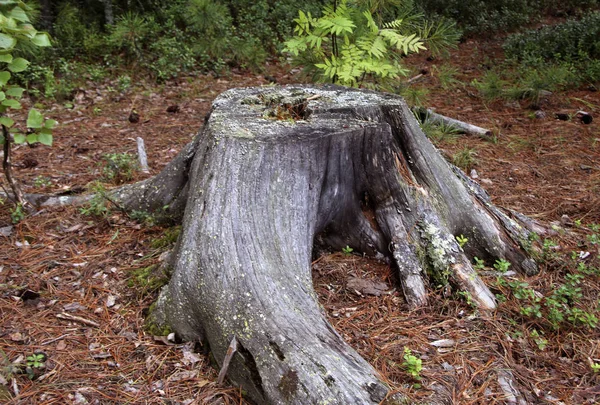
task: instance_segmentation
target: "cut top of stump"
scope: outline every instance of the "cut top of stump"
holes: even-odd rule
[[[278,140],[285,137],[292,137],[298,140],[332,135],[341,131],[347,132],[349,129],[381,124],[380,109],[382,105],[391,106],[404,104],[403,98],[392,94],[381,93],[329,85],[319,87],[315,86],[292,85],[281,87],[270,86],[232,89],[221,94],[214,102],[209,125],[217,138],[224,137],[244,138],[260,141]]]

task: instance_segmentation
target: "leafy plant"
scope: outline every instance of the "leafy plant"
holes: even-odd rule
[[[459,73],[458,69],[454,67],[446,64],[439,66],[435,66],[434,68],[437,72],[437,76],[441,86],[443,89],[447,90],[459,85],[463,83],[456,79],[456,75]]]
[[[134,156],[126,152],[124,153],[112,153],[103,155],[104,164],[102,168],[103,178],[116,184],[120,184],[132,180],[135,172],[138,168],[138,163]]]
[[[22,106],[20,100],[24,92],[23,88],[9,84],[12,74],[25,71],[31,62],[22,57],[15,57],[17,49],[24,48],[34,50],[51,45],[47,34],[36,30],[32,25],[28,14],[31,10],[23,1],[7,0],[0,4],[0,123],[2,131],[0,135],[0,144],[4,144],[4,172],[18,203],[22,205],[27,203],[24,198],[21,189],[13,178],[10,162],[11,143],[21,144],[26,143],[30,144],[41,143],[48,146],[52,145],[52,130],[57,122],[53,120],[45,120],[42,114],[34,109],[29,110],[26,123],[29,133],[23,133],[14,126],[15,122],[10,116],[10,110],[20,110]]]
[[[42,368],[44,365],[45,357],[47,357],[43,354],[41,353],[37,353],[26,357],[26,363],[28,367],[37,368]]]
[[[22,221],[25,217],[25,212],[22,204],[21,203],[17,203],[14,208],[10,210],[10,214],[12,223],[16,224]]]
[[[346,255],[350,255],[354,250],[354,249],[348,246],[347,246],[343,248],[342,247],[342,252]]]
[[[299,12],[299,16],[295,20],[294,37],[285,42],[285,50],[293,55],[300,64],[309,62],[307,67],[315,72],[318,81],[335,83],[357,87],[363,85],[365,79],[375,78],[379,80],[394,79],[406,74],[406,70],[400,65],[399,57],[425,49],[423,40],[414,33],[407,32],[407,25],[399,18],[381,26],[376,22],[371,11],[367,9],[361,9],[346,0],[334,1],[332,5],[325,6],[321,17],[317,18],[310,13]]]
[[[460,247],[463,248],[466,244],[468,242],[468,238],[461,234],[461,235],[456,236],[456,239]]]
[[[100,217],[106,217],[110,214],[110,210],[107,204],[108,201],[105,196],[106,194],[106,190],[104,186],[99,182],[94,182],[90,189],[93,193],[91,199],[87,203],[83,205],[80,209],[81,214],[88,216],[90,215]]]
[[[405,100],[410,106],[421,107],[426,104],[427,97],[429,93],[428,89],[424,87],[410,86],[401,86],[398,90],[398,92]]]
[[[34,180],[34,184],[33,182],[34,187],[39,188],[44,188],[52,185],[52,181],[50,178],[42,176],[37,176]]]
[[[530,333],[530,337],[533,339],[537,346],[539,350],[543,351],[546,347],[548,343],[548,340],[543,337],[543,333],[539,332],[535,329],[533,329]]]
[[[493,71],[489,71],[482,77],[481,81],[475,80],[472,81],[472,85],[477,89],[484,100],[490,102],[498,99],[504,96],[504,89],[508,83],[505,80],[501,79],[497,73]]]
[[[473,267],[474,269],[479,270],[483,270],[485,267],[485,263],[483,259],[479,259],[479,258],[475,256],[473,259],[475,263],[475,264]]]
[[[498,272],[502,273],[506,273],[510,267],[511,265],[511,263],[504,259],[497,259],[493,266]]]
[[[403,366],[405,370],[412,378],[416,380],[420,380],[421,378],[420,374],[422,370],[422,360],[412,354],[412,352],[409,348],[405,347],[404,349],[403,362]]]

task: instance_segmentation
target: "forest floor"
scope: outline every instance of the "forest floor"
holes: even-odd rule
[[[437,404],[512,404],[506,380],[522,393],[521,404],[600,404],[600,375],[594,367],[600,365],[600,331],[593,319],[565,321],[553,328],[545,318],[523,314],[527,304],[538,303],[544,316],[546,301],[535,297],[547,297],[576,273],[582,276],[569,304],[597,315],[600,286],[598,234],[586,227],[600,222],[600,93],[591,88],[545,95],[536,114],[525,101],[485,103],[470,83],[501,59],[498,43],[467,41],[447,59],[428,59],[426,54],[408,59],[415,73],[427,71],[412,87],[429,90],[424,104],[442,114],[494,130],[494,139],[488,140],[460,135],[444,136],[435,143],[450,158],[476,176],[498,206],[516,210],[547,224],[554,224],[556,246],[546,243],[539,275],[529,278],[524,288],[502,284],[493,274],[484,277],[494,291],[507,299],[492,316],[482,316],[462,298],[434,291],[428,307],[410,311],[398,288],[393,270],[387,265],[352,254],[332,253],[319,257],[313,265],[314,284],[325,312],[334,326],[357,351],[377,368],[389,386],[421,404],[437,397]],[[0,403],[11,404],[245,404],[239,389],[217,385],[210,358],[191,344],[177,344],[144,331],[144,315],[156,295],[157,281],[149,271],[173,242],[176,231],[137,222],[114,209],[103,217],[83,214],[79,206],[47,208],[12,225],[10,202],[0,206]],[[17,147],[14,151],[15,173],[27,193],[80,192],[102,177],[105,154],[127,152],[136,155],[136,136],[145,139],[151,173],[135,172],[132,182],[156,174],[199,130],[214,98],[227,88],[269,84],[263,75],[234,71],[218,78],[208,75],[189,76],[160,86],[139,81],[123,94],[115,90],[117,82],[89,83],[67,103],[46,103],[44,115],[59,121],[52,147]],[[405,347],[423,361],[419,380],[410,377],[405,366]],[[283,84],[300,80],[275,64],[264,72]],[[356,279],[385,283],[384,292],[377,297],[356,286]],[[595,120],[587,126],[575,118],[564,122],[555,118],[556,112],[574,116],[579,109],[591,113]],[[441,83],[439,71],[456,68],[455,83]],[[132,108],[140,114],[138,124],[128,120]],[[518,292],[533,291],[535,296],[519,299]]]

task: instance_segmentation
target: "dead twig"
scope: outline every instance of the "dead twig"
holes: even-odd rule
[[[101,326],[98,323],[88,319],[82,317],[76,316],[66,313],[63,312],[55,315],[58,319],[68,320],[81,323],[90,326],[98,328]]]

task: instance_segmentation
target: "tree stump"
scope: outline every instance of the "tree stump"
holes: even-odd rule
[[[183,222],[182,231],[170,260],[173,273],[169,284],[162,291],[152,316],[156,322],[170,326],[182,339],[206,341],[218,364],[222,364],[231,340],[237,338],[237,352],[232,357],[226,376],[258,404],[379,404],[386,396],[388,391],[373,368],[342,340],[325,318],[313,290],[311,274],[311,253],[315,236],[337,250],[347,246],[370,255],[389,258],[397,269],[403,292],[411,307],[427,304],[427,285],[432,278],[467,294],[482,310],[495,309],[495,298],[470,264],[470,255],[491,261],[502,258],[529,275],[537,269],[522,247],[528,247],[529,231],[490,203],[489,195],[460,171],[446,162],[420,129],[409,108],[399,96],[339,87],[288,86],[233,89],[217,97],[203,131],[155,178],[122,189],[115,195],[127,208],[159,212]],[[454,237],[461,234],[469,239],[463,250]]]

